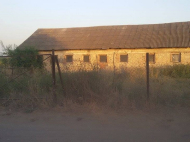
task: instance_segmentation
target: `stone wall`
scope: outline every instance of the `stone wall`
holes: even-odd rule
[[[58,55],[59,62],[62,70],[81,70],[106,69],[112,69],[110,70],[117,69],[125,69],[133,67],[138,68],[140,68],[145,67],[146,63],[146,53],[154,54],[155,56],[155,61],[154,63],[150,63],[150,66],[161,66],[179,64],[189,64],[190,62],[190,49],[188,48],[169,48],[171,49],[165,48],[161,48],[163,49],[119,49],[99,50],[73,50],[55,51],[55,55]],[[180,54],[181,59],[180,62],[172,62],[171,59],[172,54]],[[126,62],[120,62],[120,55],[128,55],[128,61]],[[100,60],[100,55],[107,55],[107,62],[105,63],[101,63]],[[70,62],[66,62],[66,56],[68,55],[72,55],[74,61]],[[89,55],[90,62],[84,62],[83,60],[83,56],[85,55]],[[40,51],[41,54],[51,54],[51,51]]]

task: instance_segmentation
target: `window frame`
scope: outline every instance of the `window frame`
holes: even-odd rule
[[[73,63],[73,55],[65,55],[65,59],[66,63]],[[68,57],[71,56],[72,58],[71,57],[72,61],[68,61]]]
[[[90,63],[90,55],[86,54],[84,55],[83,56],[83,62],[86,63]],[[88,61],[85,61],[85,56],[88,56]]]
[[[99,62],[102,63],[107,63],[108,61],[108,59],[107,54],[103,54],[99,55]],[[105,56],[106,57],[106,61],[101,61],[101,56]]]
[[[178,53],[171,53],[170,60],[171,62],[176,63],[180,63],[181,61],[181,53],[177,52]],[[178,55],[179,60],[177,61],[173,61],[173,55]]]
[[[128,54],[120,54],[120,61],[119,59],[120,63],[128,63]],[[127,61],[121,61],[121,56],[127,56]]]

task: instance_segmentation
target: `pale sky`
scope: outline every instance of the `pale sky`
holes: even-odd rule
[[[39,28],[56,28],[79,27],[97,26],[108,25],[118,25],[141,24],[149,24],[162,23],[177,22],[190,21],[190,0],[92,0],[34,0],[0,0],[0,40],[2,40],[5,45],[14,44],[19,45],[25,40],[33,33]],[[0,49],[1,52],[1,46]]]

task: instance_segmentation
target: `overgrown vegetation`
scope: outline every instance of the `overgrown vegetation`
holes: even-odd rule
[[[180,64],[178,65],[169,66],[157,67],[151,68],[151,76],[157,77],[160,76],[166,76],[174,78],[190,78],[190,65],[188,64],[186,65]]]
[[[81,69],[79,72],[66,72],[62,73],[63,79],[63,87],[61,84],[60,79],[57,72],[56,78],[57,82],[56,87],[57,105],[67,107],[69,103],[80,105],[80,106],[87,105],[91,107],[95,105],[101,108],[106,108],[115,110],[136,109],[142,109],[147,107],[147,104],[152,107],[163,106],[177,106],[190,107],[190,65],[176,65],[170,66],[156,68],[150,67],[150,99],[147,103],[146,88],[146,79],[145,70],[139,69],[132,69],[116,71],[97,70],[97,69],[88,72]],[[43,68],[42,56],[37,58],[38,52],[33,48],[26,48],[24,51],[17,48],[14,50],[7,48],[6,53],[12,58],[3,58],[0,62],[0,105],[7,107],[26,109],[30,111],[39,108],[49,107],[54,104],[53,99],[52,73],[45,68]],[[8,67],[15,67],[14,71],[8,70],[3,71],[3,67]]]
[[[1,61],[3,65],[13,67],[19,68],[22,67],[30,69],[33,68],[42,68],[43,66],[43,59],[42,57],[38,55],[38,50],[34,49],[36,48],[28,47],[24,48],[26,49],[21,49],[17,48],[13,50],[10,48],[6,48],[5,53],[7,55],[11,57],[12,58],[3,58]]]
[[[57,83],[56,85],[57,105],[63,106],[67,106],[69,101],[73,104],[83,105],[87,105],[90,107],[95,104],[99,107],[104,108],[110,108],[114,110],[137,109],[142,109],[147,107],[146,90],[146,80],[145,74],[143,74],[137,70],[133,71],[123,71],[115,73],[111,71],[93,71],[89,72],[85,71],[73,72],[68,72],[62,73],[64,82],[64,91],[61,85],[58,74],[56,76]],[[53,102],[52,81],[52,77],[50,72],[43,70],[36,69],[32,75],[29,71],[14,81],[9,82],[11,78],[9,78],[2,74],[0,76],[0,82],[1,86],[3,86],[0,90],[0,98],[9,98],[9,100],[0,103],[6,106],[17,108],[24,108],[35,109],[41,107],[47,107],[52,106]],[[169,74],[163,73],[158,76],[152,76],[150,79],[150,100],[148,104],[153,107],[162,106],[177,106],[190,107],[190,91],[189,87],[190,83],[190,78],[175,78]]]

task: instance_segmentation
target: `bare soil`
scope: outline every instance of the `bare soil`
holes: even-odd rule
[[[182,108],[176,109],[172,109],[166,108],[166,109],[151,111],[130,111],[117,113],[105,111],[99,112],[98,111],[92,112],[83,111],[75,112],[62,111],[61,109],[44,110],[40,110],[29,113],[11,111],[11,110],[0,109],[0,142],[181,142],[190,142],[190,110]]]

